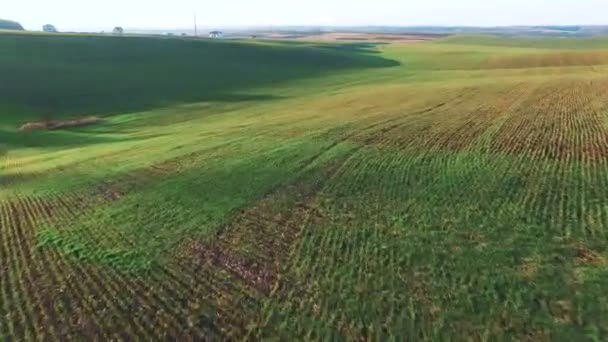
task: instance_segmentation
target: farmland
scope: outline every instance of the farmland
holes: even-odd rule
[[[154,38],[0,34],[0,277],[0,340],[131,339],[152,340],[216,339],[479,340],[604,340],[608,338],[608,200],[608,39],[529,39],[478,37],[453,37],[415,44],[182,40]],[[19,126],[43,119],[58,120],[91,116],[102,118],[94,125],[49,131],[20,132]]]

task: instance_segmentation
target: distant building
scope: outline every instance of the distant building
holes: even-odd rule
[[[219,31],[213,31],[209,33],[209,37],[218,39],[219,38],[223,38],[224,36],[223,32]]]
[[[58,31],[55,26],[50,24],[47,24],[43,26],[43,30],[44,32],[53,33],[57,33]]]
[[[115,27],[113,30],[113,34],[118,35],[122,35],[124,33],[124,29],[121,27]]]

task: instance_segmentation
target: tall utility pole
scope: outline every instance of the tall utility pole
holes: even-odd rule
[[[194,16],[194,30],[195,34],[194,34],[196,38],[198,36],[197,25],[197,16],[195,11]]]

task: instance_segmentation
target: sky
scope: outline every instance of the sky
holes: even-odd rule
[[[128,28],[184,28],[192,26],[193,14],[197,12],[198,24],[203,27],[307,25],[316,26],[366,26],[370,25],[401,26],[419,26],[423,25],[454,26],[560,25],[599,25],[608,24],[608,0],[372,0],[207,0],[9,0],[0,0],[0,18],[18,21],[28,30],[39,30],[43,24],[51,23],[60,29],[112,28],[119,25]]]

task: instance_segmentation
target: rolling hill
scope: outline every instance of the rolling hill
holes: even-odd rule
[[[605,340],[608,336],[607,316],[608,148],[608,51],[600,42],[574,39],[537,41],[488,37],[457,37],[433,42],[404,44],[231,41],[62,35],[2,35],[0,43],[0,73],[11,81],[1,84],[0,119],[0,318],[0,339],[143,339],[198,340],[202,339],[363,340]],[[95,125],[52,131],[19,132],[19,124],[50,115],[59,119],[97,114],[102,120]]]

